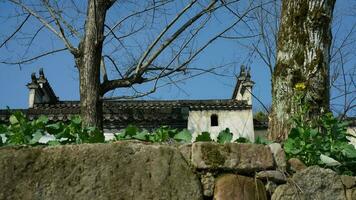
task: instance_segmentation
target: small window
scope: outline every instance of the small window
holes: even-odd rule
[[[212,114],[210,118],[211,120],[211,126],[218,126],[218,115],[214,114]]]

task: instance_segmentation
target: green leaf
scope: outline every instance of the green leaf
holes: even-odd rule
[[[125,135],[133,136],[137,134],[136,133],[139,131],[137,127],[132,125],[130,125],[126,128],[125,129],[124,131]]]
[[[140,132],[133,136],[132,138],[143,141],[147,141],[148,139],[148,135],[149,135],[147,131],[144,131]]]
[[[4,125],[0,124],[0,134],[8,132],[7,131],[7,127]]]
[[[82,139],[84,143],[102,143],[106,140],[105,139],[103,132],[98,129],[99,128],[93,127],[88,127],[83,131],[82,135],[83,133],[84,138]],[[81,137],[81,135],[78,136]],[[87,138],[84,137],[87,136]],[[86,135],[85,133],[86,131]]]
[[[232,141],[233,135],[227,127],[226,129],[220,132],[217,139],[217,142],[221,144],[230,143]]]
[[[71,123],[78,125],[80,125],[82,121],[80,116],[72,116],[71,119]]]
[[[326,165],[329,166],[338,166],[342,164],[338,161],[330,157],[323,154],[321,154],[320,157],[321,162]]]
[[[56,146],[62,144],[57,140],[50,140],[52,141],[48,141],[47,144],[50,146]]]
[[[250,143],[250,142],[247,138],[241,137],[237,138],[234,142],[241,143]]]
[[[48,122],[48,117],[41,115],[37,120],[36,119],[37,123],[47,124]]]
[[[211,136],[210,138],[210,133],[208,132],[202,132],[202,134],[198,135],[195,140],[196,142],[205,141],[212,141]]]
[[[295,147],[295,140],[291,138],[288,138],[284,143],[284,149],[286,153],[291,153],[292,151]]]
[[[192,141],[192,134],[186,129],[183,130],[174,136],[174,138],[175,140],[189,143]]]
[[[164,127],[161,127],[155,130],[152,134],[154,137],[150,139],[153,139],[152,143],[153,142],[164,142],[168,140],[169,138],[169,130],[167,126],[162,126]]]
[[[37,130],[33,135],[32,139],[30,140],[29,144],[34,145],[32,144],[37,144],[42,137],[43,136],[43,132],[42,132],[39,130]]]
[[[356,158],[356,150],[354,146],[350,144],[345,143],[342,147],[342,154],[347,157],[350,158]]]
[[[317,129],[311,129],[310,132],[310,137],[312,138],[316,137],[319,133]]]
[[[265,138],[258,136],[257,136],[254,143],[257,144],[262,144],[266,145],[274,143],[272,141],[268,140]]]
[[[63,124],[64,123],[58,122],[57,123],[46,125],[45,128],[48,133],[55,136],[56,135],[63,131],[64,127],[65,128]]]
[[[295,139],[293,138],[300,137],[302,130],[302,128],[292,128],[288,136],[288,138]]]
[[[118,133],[114,134],[116,140],[124,140],[125,138],[125,133],[121,132],[123,133]]]
[[[19,122],[16,116],[15,115],[11,115],[9,119],[9,120],[11,124],[15,124],[19,123]]]

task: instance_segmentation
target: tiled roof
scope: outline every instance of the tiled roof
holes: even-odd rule
[[[106,101],[103,105],[103,112],[104,128],[109,129],[117,129],[125,127],[129,124],[133,124],[147,128],[151,127],[154,128],[163,125],[168,125],[177,128],[186,128],[187,124],[188,110],[234,110],[251,109],[251,106],[244,101],[240,101],[227,99],[228,100],[190,100],[150,101],[142,100],[120,101]],[[54,104],[35,104],[33,108],[19,110],[25,113],[30,120],[36,118],[40,115],[46,115],[52,121],[67,121],[71,115],[80,114],[80,105],[79,101],[61,101]],[[0,110],[0,122],[7,122],[10,112],[16,111]]]

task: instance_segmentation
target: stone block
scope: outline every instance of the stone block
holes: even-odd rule
[[[273,157],[269,147],[268,146],[253,144],[243,144],[235,143],[221,144],[209,142],[198,142],[192,144],[192,158],[191,158],[193,166],[199,169],[208,170],[217,169],[232,170],[237,171],[243,173],[249,173],[263,170],[272,169],[274,165]]]
[[[333,171],[329,169],[324,169],[317,166],[312,166],[298,172],[294,174],[291,181],[286,184],[278,186],[272,196],[271,200],[307,200],[311,199],[330,200],[346,200],[345,191],[340,176]]]
[[[286,163],[286,157],[285,153],[283,149],[279,143],[273,143],[267,146],[271,147],[270,148],[273,155],[274,160],[277,167],[279,169],[283,171],[287,170],[286,169],[287,164]]]
[[[287,182],[287,178],[285,174],[281,171],[273,170],[268,170],[266,171],[261,171],[256,174],[256,178],[267,181],[272,181],[276,183],[285,183]]]
[[[203,193],[199,178],[191,169],[177,148],[165,145],[123,142],[106,144],[95,144],[67,145],[52,147],[26,147],[22,148],[12,147],[0,148],[0,199],[18,200],[27,199],[47,199],[62,200],[75,199],[79,200],[94,199],[133,199],[137,200],[160,199],[184,200],[188,199],[199,200],[203,199]]]
[[[267,200],[267,196],[265,188],[263,184],[260,180],[249,177],[239,175],[231,174],[226,174],[218,178],[215,185],[214,200]]]

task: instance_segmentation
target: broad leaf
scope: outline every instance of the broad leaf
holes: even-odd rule
[[[354,158],[355,160],[356,156],[356,150],[354,146],[350,144],[345,143],[342,147],[342,151],[341,149],[343,155],[349,158]]]
[[[218,143],[223,144],[232,142],[233,135],[228,128],[224,130],[219,133],[217,140]]]
[[[16,116],[15,115],[11,115],[9,119],[9,120],[11,124],[15,124],[19,123],[19,122]]]
[[[147,131],[144,131],[140,132],[133,136],[132,138],[143,141],[147,141],[148,139],[148,135],[149,135]]]
[[[334,159],[330,157],[323,154],[321,154],[320,157],[321,162],[326,165],[329,166],[337,166],[341,165],[341,163]]]
[[[202,134],[198,135],[195,140],[196,142],[203,141],[212,141],[211,136],[210,138],[210,133],[208,132],[202,132]]]
[[[126,128],[125,129],[124,131],[125,135],[133,136],[137,134],[136,133],[139,131],[137,127],[132,125],[130,125]]]
[[[174,136],[174,138],[175,140],[189,143],[192,141],[192,134],[186,129],[183,130]]]
[[[56,146],[61,144],[59,141],[55,140],[50,140],[52,141],[48,141],[47,144],[50,146]]]
[[[43,137],[43,133],[39,130],[37,130],[33,135],[32,139],[30,140],[29,144],[31,144],[31,145],[39,143],[39,140]]]
[[[36,123],[40,123],[47,124],[48,122],[48,117],[41,115],[36,121],[38,122]]]

